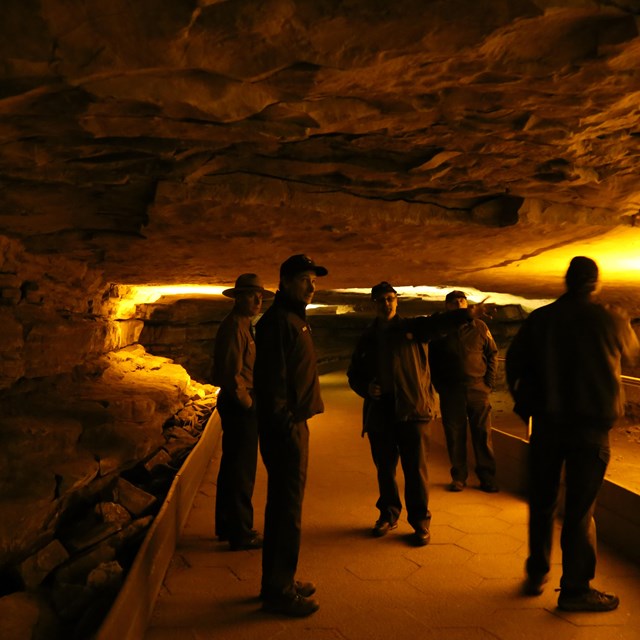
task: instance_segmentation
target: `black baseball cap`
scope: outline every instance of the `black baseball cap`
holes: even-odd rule
[[[371,300],[375,300],[381,295],[388,293],[392,293],[397,294],[396,290],[392,286],[388,281],[382,281],[374,286],[371,290]]]
[[[290,277],[306,271],[314,271],[317,276],[325,276],[328,274],[328,270],[324,267],[316,264],[311,258],[303,254],[297,254],[290,257],[280,265],[280,278],[285,277]]]
[[[459,290],[452,290],[447,294],[445,298],[445,302],[450,302],[456,299],[463,298],[463,299],[467,299],[466,295],[463,291]]]

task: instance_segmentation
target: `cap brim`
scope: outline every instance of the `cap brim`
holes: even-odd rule
[[[240,288],[234,288],[227,289],[222,291],[223,296],[231,298],[235,298],[236,294],[240,292],[254,291],[263,293],[263,298],[268,299],[272,298],[276,295],[274,292],[264,289],[259,289],[254,287]]]
[[[315,271],[316,275],[320,277],[328,275],[328,271],[325,267],[321,266],[316,266],[312,269]]]

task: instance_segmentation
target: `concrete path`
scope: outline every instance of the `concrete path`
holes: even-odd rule
[[[615,592],[622,598],[619,610],[607,613],[563,613],[556,608],[560,555],[556,539],[551,579],[542,597],[526,597],[520,594],[526,550],[527,507],[521,499],[505,492],[489,495],[472,486],[457,495],[444,490],[449,477],[445,450],[434,446],[430,463],[432,527],[432,542],[428,547],[414,548],[406,543],[411,530],[403,517],[398,528],[383,539],[373,538],[369,532],[377,516],[375,476],[367,441],[360,438],[360,400],[347,388],[344,373],[322,376],[326,413],[311,420],[311,460],[303,517],[303,536],[298,578],[316,582],[321,610],[307,619],[291,619],[261,612],[259,599],[261,551],[231,552],[213,537],[213,509],[218,459],[214,460],[205,477],[163,585],[146,638],[150,640],[259,640],[271,638],[282,640],[529,640],[640,640],[640,568],[600,546],[596,587]],[[257,528],[262,530],[266,475],[260,463],[254,502]]]

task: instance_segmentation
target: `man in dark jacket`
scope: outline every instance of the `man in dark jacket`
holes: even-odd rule
[[[296,617],[308,616],[319,608],[317,601],[309,597],[316,591],[313,583],[295,581],[300,545],[302,505],[307,474],[309,433],[307,422],[311,417],[324,411],[320,391],[315,353],[310,328],[306,320],[306,306],[312,301],[317,277],[327,275],[327,269],[317,265],[307,256],[298,253],[281,264],[279,289],[272,305],[257,324],[256,338],[257,352],[254,374],[254,385],[256,394],[261,454],[268,473],[267,501],[265,515],[261,594],[264,610]]]
[[[526,421],[532,417],[532,431],[529,449],[529,554],[526,564],[525,592],[531,595],[541,594],[550,568],[553,525],[563,466],[565,470],[565,505],[561,539],[562,555],[562,573],[558,608],[571,611],[607,611],[615,609],[619,603],[618,596],[591,589],[590,582],[595,577],[596,557],[595,526],[593,516],[596,500],[610,458],[609,429],[623,413],[621,363],[636,361],[639,350],[638,340],[628,320],[619,311],[607,308],[594,298],[598,288],[598,267],[592,259],[580,256],[572,259],[565,277],[567,291],[558,300],[531,313],[514,339],[507,353],[506,366],[507,380],[516,404],[514,410]]]
[[[253,513],[252,498],[256,473],[258,445],[258,430],[253,395],[253,370],[255,358],[255,346],[251,321],[261,310],[263,297],[273,297],[273,293],[265,290],[257,274],[246,273],[239,276],[233,288],[223,291],[223,295],[235,300],[231,311],[223,320],[217,332],[214,350],[213,383],[220,387],[217,406],[222,426],[222,454],[217,481],[215,512],[216,535],[223,540],[227,539],[232,550],[253,549],[262,547],[262,538],[253,528]]]
[[[376,318],[363,334],[354,352],[347,374],[351,388],[364,399],[363,412],[363,433],[367,433],[377,474],[379,497],[376,504],[380,515],[372,530],[373,536],[382,537],[395,527],[402,508],[396,480],[397,462],[401,460],[405,481],[405,500],[409,523],[414,529],[411,539],[412,544],[419,546],[429,544],[431,514],[428,507],[427,460],[429,441],[429,424],[432,418],[435,402],[428,361],[427,342],[442,335],[469,321],[484,309],[484,305],[431,316],[402,319],[397,314],[397,291],[387,282],[381,282],[372,288],[371,297],[376,307]]]
[[[495,479],[496,465],[491,442],[491,406],[489,396],[495,384],[498,349],[487,325],[481,319],[476,319],[430,344],[429,353],[433,384],[439,395],[442,420],[451,467],[452,480],[449,486],[450,491],[458,492],[464,489],[468,477],[467,454],[467,428],[470,433],[476,463],[475,470],[479,480],[481,490],[491,493],[499,491]],[[449,311],[468,307],[465,292],[455,290],[448,293],[445,299],[445,308]]]

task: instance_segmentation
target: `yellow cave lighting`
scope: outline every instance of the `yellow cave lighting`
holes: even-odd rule
[[[478,303],[482,301],[499,305],[505,305],[516,304],[522,306],[525,310],[530,311],[551,302],[551,299],[529,299],[509,294],[481,291],[474,288],[456,285],[449,285],[431,286],[425,285],[423,286],[393,286],[400,296],[406,298],[418,298],[429,301],[444,303],[444,298],[448,292],[455,289],[463,291],[471,304]],[[352,288],[336,290],[340,292],[370,295],[370,288]]]
[[[180,297],[195,296],[199,297],[222,296],[223,291],[234,286],[231,284],[222,286],[214,285],[183,285],[127,286],[125,292],[119,302],[116,314],[116,319],[126,319],[134,317],[137,305],[154,303],[164,296]],[[337,314],[346,313],[353,308],[339,306],[336,310]],[[323,308],[327,306],[323,304],[311,304],[306,307],[311,310]]]
[[[535,256],[525,258],[504,268],[510,269],[516,266],[522,278],[530,277],[545,278],[561,282],[572,257],[581,255],[591,258],[599,265],[601,283],[605,288],[609,284],[636,282],[640,283],[640,228],[623,226],[618,226],[596,237],[542,252]]]
[[[127,287],[126,291],[120,300],[116,314],[116,319],[124,319],[134,317],[137,305],[154,303],[164,296],[188,296],[192,295],[203,296],[221,296],[224,290],[233,286],[189,285],[177,285],[139,286],[132,285]]]

